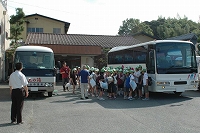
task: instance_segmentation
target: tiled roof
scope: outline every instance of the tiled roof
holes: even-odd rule
[[[61,34],[43,33],[29,33],[28,35],[25,43],[26,45],[31,44],[37,44],[41,45],[44,44],[67,45],[83,45],[90,46],[88,45],[97,46],[108,47],[110,48],[118,46],[128,46],[140,43],[140,41],[135,39],[131,36],[115,36],[97,35],[92,35],[74,34]]]
[[[170,38],[167,38],[167,40],[189,40],[193,39],[194,36],[197,40],[197,38],[196,34],[192,33],[187,33],[189,34],[185,34],[183,35]]]

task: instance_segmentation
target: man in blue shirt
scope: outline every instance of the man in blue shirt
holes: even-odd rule
[[[88,85],[89,73],[87,69],[86,70],[86,65],[84,65],[82,70],[80,71],[79,75],[81,78],[80,84],[81,90],[81,98],[82,100],[86,98],[87,100],[88,98],[88,90],[87,92],[88,88]]]

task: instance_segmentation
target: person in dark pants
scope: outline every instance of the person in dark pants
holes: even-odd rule
[[[75,67],[70,74],[70,82],[73,86],[73,94],[75,94],[75,88],[77,84],[77,69]]]
[[[60,74],[62,74],[62,81],[63,87],[63,91],[66,91],[65,85],[69,82],[70,74],[70,69],[67,65],[66,62],[63,62],[63,65],[61,69],[60,70]],[[67,89],[69,92],[68,86]]]
[[[22,63],[20,61],[18,64],[17,62],[15,66],[17,70],[10,75],[9,84],[11,97],[12,101],[11,110],[11,123],[15,124],[17,120],[17,124],[23,124],[22,119],[22,111],[24,103],[24,101],[23,88],[25,91],[25,97],[28,97],[28,86],[27,88],[28,82],[25,76],[21,71],[23,67]]]

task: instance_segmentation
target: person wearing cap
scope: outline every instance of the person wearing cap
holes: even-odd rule
[[[128,70],[126,70],[124,71],[125,75],[125,82],[124,87],[125,85],[124,90],[124,99],[126,100],[129,92],[131,88],[130,83],[130,74]]]
[[[124,81],[125,77],[123,73],[122,69],[119,69],[119,72],[117,74],[117,78],[116,76],[117,82],[118,95],[121,95],[121,92],[124,86]]]
[[[142,70],[142,66],[140,65],[139,64],[138,68],[141,73]]]
[[[135,82],[137,85],[137,86],[134,92],[135,94],[134,98],[137,98],[137,95],[139,95],[138,92],[139,94],[138,85],[138,79],[141,74],[141,72],[140,72],[138,67],[136,67],[135,70],[134,74]]]
[[[70,83],[72,84],[73,88],[73,94],[75,94],[75,88],[77,84],[77,69],[75,67],[70,74]]]
[[[141,100],[149,100],[149,96],[148,83],[148,74],[146,73],[146,69],[144,69],[142,70],[143,80],[143,85],[145,96],[145,98]]]
[[[134,71],[135,70],[130,70],[131,74],[130,75],[130,83],[131,89],[130,90],[128,99],[131,100],[133,100],[132,93],[136,88],[137,86],[135,82]],[[135,99],[135,98],[134,97],[134,99]]]
[[[80,78],[79,74],[81,70],[81,68],[77,66],[77,79],[78,89],[80,89]]]
[[[82,69],[79,74],[80,78],[80,82],[81,92],[81,99],[83,100],[84,99],[88,99],[88,85],[89,73],[86,67],[86,65],[83,65]]]
[[[138,99],[142,99],[142,94],[143,80],[143,76],[142,72],[140,72],[140,76],[138,78],[138,82],[137,86],[138,92]]]
[[[89,88],[88,93],[90,92],[93,97],[95,96],[94,93],[94,92],[96,89],[96,79],[97,77],[95,73],[95,69],[96,68],[92,67],[90,69],[89,84]]]
[[[109,99],[113,98],[116,99],[115,93],[116,89],[116,85],[114,83],[116,79],[115,80],[113,73],[112,75],[112,70],[108,70],[108,75],[107,79],[108,83],[108,93]]]
[[[101,89],[100,82],[105,82],[104,75],[104,71],[105,73],[104,69],[101,69],[100,73],[97,78],[96,80],[97,86],[96,85],[97,89],[98,91],[99,89],[99,94],[98,99],[101,100],[105,100],[103,97],[103,93],[104,89],[102,87]]]

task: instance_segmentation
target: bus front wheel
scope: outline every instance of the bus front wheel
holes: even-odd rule
[[[183,92],[178,92],[174,91],[174,93],[176,96],[180,96],[182,93]]]
[[[48,97],[52,97],[52,92],[48,92]]]

